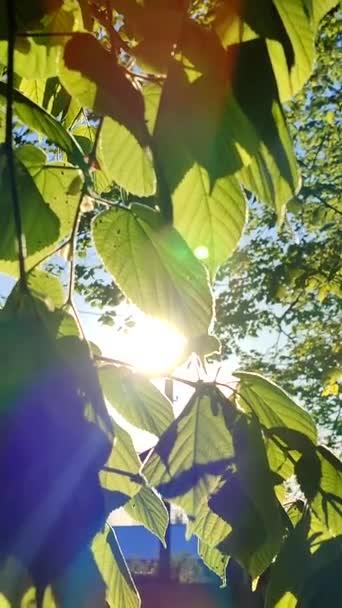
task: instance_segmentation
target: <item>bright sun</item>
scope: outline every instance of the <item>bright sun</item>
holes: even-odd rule
[[[135,325],[131,328],[118,334],[116,339],[117,353],[120,353],[120,359],[131,364],[143,373],[152,376],[161,376],[177,365],[185,350],[187,341],[183,335],[179,332],[173,326],[161,321],[144,315],[139,316]]]

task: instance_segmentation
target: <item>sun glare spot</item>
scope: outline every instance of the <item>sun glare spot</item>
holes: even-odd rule
[[[209,257],[209,253],[207,247],[203,246],[198,246],[194,251],[195,256],[199,259],[202,260],[204,260],[208,258]]]
[[[176,367],[186,349],[186,338],[175,328],[171,325],[156,319],[145,316],[138,319],[136,324],[122,335],[120,339],[120,348],[123,360],[133,365],[141,372],[153,376],[161,376]]]

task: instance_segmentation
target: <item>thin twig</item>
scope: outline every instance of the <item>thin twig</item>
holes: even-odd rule
[[[69,242],[70,246],[70,251],[69,256],[70,262],[69,277],[68,292],[66,301],[66,305],[70,305],[73,309],[74,308],[72,300],[74,288],[75,280],[75,261],[77,241],[77,236],[79,224],[81,210],[83,199],[86,193],[85,185],[83,185],[79,199],[75,215]]]
[[[134,80],[142,80],[150,83],[161,84],[166,80],[166,76],[162,75],[158,76],[153,74],[146,74],[138,72],[135,72],[129,69],[124,66],[121,66],[122,68],[128,76]]]
[[[62,37],[69,37],[71,36],[75,33],[71,31],[67,32],[36,32],[32,31],[34,32],[17,32],[16,36],[22,38],[37,38],[44,37],[42,38]]]
[[[6,138],[5,143],[6,147],[10,185],[15,229],[18,251],[20,285],[22,289],[27,290],[27,285],[25,263],[25,238],[23,232],[19,198],[16,183],[17,179],[15,167],[15,162],[13,150],[13,103],[14,81],[14,52],[16,32],[15,6],[12,0],[7,0],[7,7],[8,27],[9,31],[8,40],[7,71],[7,97],[6,120]]]
[[[319,195],[315,192],[314,196],[319,199],[320,202],[325,206],[336,213],[342,216],[342,212],[338,209],[329,203],[325,200]]]
[[[86,182],[85,184],[84,182],[80,195],[76,211],[69,242],[70,246],[70,251],[69,255],[70,259],[69,282],[68,287],[68,292],[66,301],[66,305],[71,306],[76,316],[76,320],[81,327],[81,324],[75,306],[73,303],[73,295],[75,280],[75,261],[77,245],[77,238],[81,212],[84,197],[88,195]],[[98,125],[93,146],[88,158],[88,166],[90,170],[96,159],[96,152],[100,134],[103,123],[103,118],[101,118]]]
[[[67,241],[64,241],[60,244],[52,251],[50,251],[36,262],[29,270],[29,272],[31,272],[45,262],[47,259],[56,254],[65,247],[69,245],[70,241],[70,238],[68,238]]]

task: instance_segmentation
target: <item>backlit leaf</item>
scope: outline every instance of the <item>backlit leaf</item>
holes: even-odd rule
[[[293,50],[293,64],[288,66],[283,48],[277,42],[269,41],[267,44],[272,64],[277,80],[280,97],[283,102],[287,101],[297,93],[303,86],[311,74],[313,68],[314,58],[314,43],[315,33],[308,12],[305,1],[299,0],[274,0],[274,3],[283,23],[285,29]]]
[[[311,503],[312,509],[314,513],[333,535],[342,535],[342,462],[331,452],[322,446],[318,446],[317,453],[321,467],[321,476],[319,488]]]
[[[99,473],[101,485],[104,489],[109,512],[125,504],[129,499],[137,494],[140,489],[142,483],[142,479],[139,473],[141,464],[135,449],[130,435],[116,423],[114,425],[116,441],[104,468]]]
[[[58,278],[46,272],[36,269],[27,274],[27,284],[29,289],[34,296],[43,300],[45,300],[50,307],[59,308],[63,306],[65,300],[65,296],[63,288]],[[21,298],[20,285],[18,282],[8,297],[6,303],[6,309],[10,306],[15,306],[15,301],[17,298],[17,302]]]
[[[226,569],[230,558],[220,552],[217,548],[203,542],[199,540],[198,547],[198,552],[206,566],[222,579],[224,585],[226,581]]]
[[[13,105],[15,114],[18,120],[33,130],[41,134],[65,151],[69,158],[83,170],[87,172],[88,168],[83,157],[82,151],[73,137],[58,121],[41,107],[23,95],[18,91],[14,90],[14,103]],[[0,81],[0,104],[5,106],[7,97],[7,85]]]
[[[55,214],[59,222],[58,230],[50,244],[39,248],[36,253],[29,254],[27,258],[27,267],[30,268],[55,248],[58,242],[64,239],[70,234],[74,222],[80,196],[80,189],[82,185],[82,175],[78,169],[69,164],[56,162],[49,164],[43,151],[32,145],[28,144],[18,149],[18,158],[23,164],[26,170],[33,180],[34,185],[44,201],[48,204],[48,208]],[[18,273],[17,264],[13,262],[4,262],[3,267],[5,272],[14,275]],[[33,220],[39,229],[36,215]]]
[[[312,515],[307,514],[297,525],[285,542],[271,570],[271,575],[266,594],[265,608],[319,608],[323,606],[338,606],[342,599],[341,586],[336,584],[336,577],[340,571],[342,542],[342,536],[334,538],[327,534],[320,522]]]
[[[163,502],[153,489],[146,487],[142,487],[138,493],[124,506],[125,511],[136,521],[152,532],[165,545],[165,534],[169,521],[168,512]]]
[[[176,230],[163,224],[160,214],[147,207],[136,204],[129,210],[117,208],[106,211],[96,217],[93,224],[93,235],[96,248],[104,263],[125,295],[144,312],[176,326],[185,335],[194,336],[206,333],[212,321],[212,298],[205,270],[190,250]]]
[[[68,42],[65,48],[64,57],[66,68],[60,72],[60,78],[67,91],[78,99],[82,105],[93,110],[100,116],[106,115],[127,128],[143,146],[148,143],[147,132],[144,120],[144,102],[140,93],[127,78],[124,71],[117,63],[113,57],[95,37],[87,33],[74,35]]]
[[[164,498],[183,507],[191,521],[201,507],[201,503],[214,487],[219,477],[226,469],[232,461],[234,453],[231,436],[225,427],[223,397],[218,393],[202,386],[191,399],[181,414],[170,426],[161,438],[143,467],[143,472],[150,484],[158,490]]]
[[[122,367],[104,366],[99,369],[99,375],[102,388],[106,397],[114,408],[117,411],[129,422],[136,427],[149,432],[159,437],[168,427],[174,420],[173,410],[170,402],[153,384],[140,375]]]
[[[278,552],[281,545],[284,532],[280,509],[274,492],[272,476],[268,464],[262,436],[259,425],[255,418],[250,419],[242,415],[233,423],[227,423],[232,432],[235,454],[234,466],[223,475],[223,479],[218,489],[214,491],[208,503],[210,509],[231,526],[231,530],[218,544],[218,549],[223,553],[233,556],[249,573],[253,579],[263,573],[271,563],[274,557]]]
[[[299,186],[299,177],[293,147],[278,96],[277,86],[269,59],[264,44],[259,40],[245,43],[238,55],[238,62],[236,67],[234,83],[234,91],[242,109],[253,125],[259,139],[258,149],[250,166],[243,168],[239,176],[245,187],[255,193],[259,199],[273,207],[277,213],[279,222],[283,221],[287,201],[294,196]],[[254,78],[258,79],[259,84],[257,88],[253,86]],[[246,78],[246,73],[253,74],[253,78]]]
[[[197,248],[204,247],[207,251],[207,256],[203,261],[209,267],[211,276],[214,277],[217,269],[233,252],[239,241],[246,221],[247,213],[246,202],[241,189],[235,177],[226,177],[217,179],[212,185],[207,171],[198,164],[194,164],[176,189],[173,196],[174,206],[174,220],[175,226],[191,248],[196,253]]]
[[[42,197],[35,183],[23,163],[16,156],[14,160],[16,186],[21,213],[22,228],[28,256],[40,251],[42,248],[55,242],[59,233],[59,219]],[[3,146],[0,150],[0,178],[2,186],[1,207],[1,214],[2,236],[0,244],[0,259],[6,261],[12,261],[17,260],[18,254],[16,239],[11,184],[11,177],[6,150]],[[1,266],[2,270],[6,271],[6,266]],[[36,221],[39,216],[39,222]]]
[[[124,126],[107,117],[103,120],[97,150],[97,159],[105,175],[109,182],[114,182],[129,192],[142,197],[154,194],[156,187],[156,183],[151,154],[147,148],[143,148],[132,133]]]
[[[92,552],[98,568],[107,587],[106,594],[106,600],[110,608],[140,608],[140,600],[139,595],[120,548],[117,538],[113,529],[108,526],[103,533],[98,533],[95,537],[92,544]]]
[[[257,374],[249,372],[236,372],[235,374],[240,380],[239,389],[239,402],[241,407],[246,411],[253,411],[256,415],[260,423],[268,429],[273,429],[279,427],[286,427],[303,434],[315,443],[317,436],[315,425],[309,414],[295,403],[284,391],[272,382]]]

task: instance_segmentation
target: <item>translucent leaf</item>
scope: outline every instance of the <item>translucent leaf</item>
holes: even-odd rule
[[[44,200],[35,183],[26,168],[19,159],[15,157],[14,161],[16,186],[18,194],[23,232],[28,256],[40,251],[42,248],[55,242],[59,233],[59,219]],[[11,185],[11,177],[6,150],[3,146],[0,150],[0,177],[2,185],[1,212],[2,235],[0,246],[0,259],[7,261],[15,261],[18,257]],[[1,266],[2,270],[6,272],[6,266]]]
[[[314,513],[330,532],[333,535],[342,535],[342,463],[332,452],[320,445],[317,449],[317,454],[320,465],[320,478],[317,490],[315,494],[312,498],[311,506]],[[311,468],[307,473],[312,476]]]
[[[210,275],[214,277],[217,269],[233,252],[239,241],[247,218],[247,211],[245,198],[235,177],[226,177],[217,179],[212,185],[207,171],[198,164],[194,164],[186,174],[174,193],[173,197],[174,209],[174,225],[194,252],[202,247],[206,249],[207,255],[203,260],[210,270]]]
[[[187,537],[190,537],[195,534],[201,542],[212,547],[215,547],[229,535],[232,529],[231,525],[208,507],[207,501],[204,500],[199,510],[197,516],[192,520],[194,521],[189,520],[187,526]],[[220,480],[218,485],[222,485]]]
[[[147,148],[143,148],[131,132],[124,126],[107,117],[103,120],[97,150],[97,159],[106,177],[109,182],[114,182],[129,192],[141,197],[149,196],[155,193],[156,185],[156,180],[154,172],[151,153]]]
[[[37,30],[41,30],[43,23],[46,25],[53,21],[56,11],[60,10],[64,0],[55,0],[47,4],[38,0],[34,0],[28,4],[26,3],[16,2],[16,18],[17,26],[23,31],[27,31],[32,27]],[[8,30],[6,6],[3,2],[0,6],[0,38],[6,39],[8,36]]]
[[[129,299],[146,313],[176,326],[184,335],[191,336],[206,334],[212,320],[213,310],[212,295],[209,288],[207,276],[204,268],[192,253],[176,230],[163,224],[160,214],[147,207],[135,203],[130,210],[115,208],[98,215],[93,222],[93,235],[96,248],[106,267],[110,271],[119,287]]]
[[[41,248],[35,253],[27,257],[27,268],[31,267],[49,254],[56,246],[58,242],[65,238],[70,234],[74,222],[80,196],[80,189],[82,185],[82,174],[77,168],[65,163],[56,162],[51,164],[47,163],[45,154],[41,150],[29,144],[21,147],[18,151],[18,158],[24,165],[29,174],[33,179],[35,186],[40,194],[51,210],[57,217],[59,221],[59,229],[53,241],[50,245]],[[14,275],[18,273],[17,264],[13,263],[5,263],[3,266],[5,272]]]
[[[315,32],[309,16],[307,8],[302,0],[275,0],[274,4],[280,16],[292,47],[293,59],[289,66],[283,48],[276,42],[268,41],[267,45],[278,85],[280,97],[282,102],[288,101],[292,97],[301,89],[310,76],[313,69],[314,59],[314,46]]]
[[[333,8],[338,5],[338,0],[316,0],[314,3],[310,0],[304,0],[305,7],[308,10],[315,25],[317,27],[321,19]]]
[[[215,68],[209,74],[204,74],[193,82],[189,82],[185,71],[175,61],[170,67],[159,106],[154,129],[153,142],[169,189],[172,194],[192,167],[197,165],[205,169],[209,177],[210,188],[214,186],[216,179],[233,174],[251,160],[251,155],[256,153],[258,145],[254,129],[233,94],[232,89],[228,86],[225,72],[218,74]],[[153,97],[147,103],[150,124],[154,122]],[[149,89],[147,95],[154,92]],[[208,97],[208,89],[212,93]]]
[[[29,289],[35,297],[45,300],[48,306],[57,308],[61,308],[64,304],[65,298],[63,287],[58,278],[46,272],[36,269],[27,274],[27,284]],[[8,297],[6,303],[6,308],[16,305],[15,300],[20,300],[21,296],[19,283],[18,282]]]
[[[53,36],[54,33],[70,33],[78,27],[82,26],[82,21],[79,3],[75,0],[69,0],[65,3],[58,0],[53,2],[50,8],[50,15],[45,14],[39,26],[32,23],[28,28],[23,27],[22,32],[29,31],[39,31],[40,37],[18,37],[16,41],[14,57],[14,62],[15,72],[18,76],[30,79],[40,79],[45,80],[50,77],[55,76],[58,72],[60,59],[62,58],[64,45],[68,36]],[[37,5],[44,5],[41,1],[34,3]],[[4,47],[4,53],[7,53],[7,43]],[[16,9],[16,15],[18,18],[18,9]],[[4,62],[6,65],[7,55]],[[47,8],[45,4],[45,12]]]
[[[165,534],[169,521],[168,512],[163,502],[153,489],[146,487],[142,487],[138,493],[125,505],[124,509],[134,520],[138,522],[154,534],[166,547],[165,540]]]
[[[122,367],[104,366],[99,369],[99,375],[102,388],[106,397],[113,407],[117,411],[129,422],[136,427],[149,432],[159,437],[168,427],[174,420],[173,410],[170,402],[153,384],[140,375]]]
[[[94,539],[92,545],[92,552],[98,568],[107,587],[106,600],[110,608],[139,608],[141,603],[138,592],[136,588],[118,543],[114,530],[108,527],[105,532],[97,534]]]
[[[31,129],[43,135],[52,142],[65,151],[71,161],[87,172],[88,168],[83,156],[82,150],[78,145],[76,141],[68,131],[52,116],[42,108],[23,95],[18,91],[14,90],[14,103],[13,105],[15,114],[19,121]],[[0,81],[0,103],[5,106],[7,97],[7,85]]]
[[[340,605],[342,598],[341,588],[338,575],[340,571],[341,549],[342,536],[333,538],[327,533],[314,515],[307,514],[290,534],[288,538],[284,543],[275,563],[271,570],[271,575],[266,594],[265,608],[319,608],[323,606],[336,606]]]
[[[299,454],[288,453],[286,449],[281,449],[281,444],[280,446],[276,443],[272,437],[268,437],[270,438],[265,438],[265,446],[267,451],[267,455],[270,467],[273,472],[284,480],[288,480],[294,473],[294,466],[293,459],[298,460]]]
[[[39,106],[43,105],[44,96],[46,85],[45,80],[41,80],[35,79],[29,80],[22,78],[20,82],[19,89],[20,93],[33,102]]]
[[[73,36],[66,45],[64,54],[65,68],[61,70],[60,75],[61,80],[67,91],[73,96],[77,98],[82,105],[93,110],[99,115],[107,115],[128,129],[144,147],[148,142],[147,132],[144,120],[144,102],[141,94],[128,79],[124,71],[113,59],[113,55],[106,50],[103,45],[90,34],[82,33]]]
[[[198,546],[198,552],[200,556],[208,568],[214,572],[218,576],[222,579],[224,585],[226,581],[226,569],[229,561],[229,557],[221,553],[217,548],[204,543],[201,541],[199,541]]]
[[[236,372],[235,375],[241,380],[238,389],[240,406],[246,411],[253,411],[256,415],[261,425],[269,429],[274,429],[278,427],[284,427],[301,433],[315,443],[317,436],[315,425],[309,414],[295,403],[284,391],[272,382],[257,374],[249,372]]]
[[[245,43],[238,55],[237,64],[235,69],[234,92],[244,112],[254,126],[258,139],[258,149],[250,166],[244,167],[238,176],[246,188],[255,193],[258,198],[273,207],[277,213],[279,222],[283,221],[287,201],[294,196],[299,186],[299,176],[293,147],[279,100],[277,86],[269,59],[263,43],[259,40]],[[254,78],[258,79],[259,86],[255,89],[254,84]],[[253,78],[246,78],[246,74],[253,74]]]
[[[249,573],[253,579],[263,573],[271,563],[274,557],[278,552],[281,545],[284,532],[280,509],[274,492],[272,476],[269,469],[263,440],[259,425],[255,418],[248,418],[241,414],[235,421],[227,423],[232,432],[235,454],[234,466],[227,470],[222,477],[222,481],[211,497],[208,504],[210,509],[231,526],[231,531],[217,545],[221,552],[233,556]]]
[[[108,505],[107,512],[124,505],[129,499],[137,494],[140,489],[143,480],[139,473],[141,464],[135,449],[130,435],[116,423],[114,425],[116,440],[105,466],[100,472],[100,479],[101,485],[105,491],[106,500]]]
[[[226,469],[232,461],[234,453],[231,436],[224,423],[224,408],[222,395],[217,392],[202,386],[191,399],[181,414],[170,426],[161,438],[143,467],[143,472],[150,484],[158,490],[164,498],[173,502],[184,508],[189,518],[193,519],[200,508],[202,502],[210,493],[216,484],[219,477]]]

